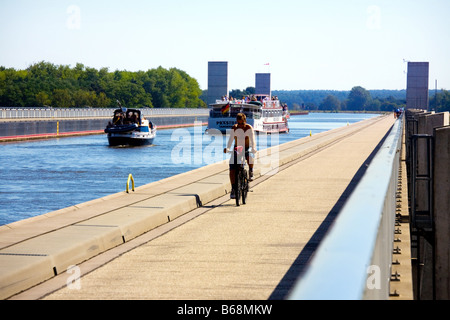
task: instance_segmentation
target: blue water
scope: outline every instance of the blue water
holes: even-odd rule
[[[109,147],[106,135],[96,135],[35,141],[0,144],[1,179],[0,184],[0,225],[6,224],[67,207],[126,190],[127,175],[133,174],[136,187],[200,167],[229,157],[221,152],[226,143],[225,138],[215,138],[203,135],[205,127],[182,128],[184,129],[159,130],[153,146],[140,147]],[[376,116],[372,114],[338,114],[314,113],[307,115],[290,117],[290,133],[273,136],[268,136],[264,139],[257,137],[258,150],[277,143],[283,143],[328,130]]]

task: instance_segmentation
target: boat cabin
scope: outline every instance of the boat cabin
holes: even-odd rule
[[[118,108],[114,112],[112,125],[121,125],[134,124],[134,123],[139,125],[141,122],[141,111],[137,109]]]

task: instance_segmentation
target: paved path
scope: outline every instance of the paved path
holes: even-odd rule
[[[255,181],[248,204],[237,208],[232,201],[222,198],[223,203],[166,233],[123,254],[119,257],[82,277],[79,290],[66,287],[46,297],[48,299],[267,299],[271,298],[280,299],[286,295],[292,284],[337,213],[342,203],[348,195],[345,191],[360,168],[365,168],[365,162],[394,122],[389,116],[315,154],[304,157],[261,182]]]
[[[18,295],[13,299],[35,299],[46,295],[45,299],[283,299],[299,275],[365,168],[373,151],[394,123],[393,117],[383,117],[364,121],[336,131],[341,134],[334,141],[323,144],[317,143],[323,136],[302,139],[280,146],[281,166],[276,174],[266,174],[253,181],[248,203],[237,208],[228,195],[222,196],[178,218],[77,265],[82,276],[80,281],[67,286],[67,282],[75,273],[61,273],[50,280]],[[301,157],[291,162],[286,161],[295,148],[297,154],[302,147],[305,151]]]

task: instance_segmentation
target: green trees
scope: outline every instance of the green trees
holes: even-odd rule
[[[56,65],[43,61],[30,66],[25,70],[17,70],[10,68],[0,67],[0,106],[23,107],[49,106],[56,107],[96,107],[103,108],[116,106],[116,100],[121,101],[122,105],[130,107],[181,108],[186,107],[190,108],[205,107],[205,103],[199,98],[202,92],[197,81],[185,72],[175,68],[167,70],[161,67],[145,71],[132,72],[118,70],[111,72],[106,68],[98,69],[87,67],[78,62],[74,68],[64,65]]]
[[[255,87],[248,87],[244,90],[234,89],[229,92],[229,97],[234,97],[232,98],[240,99],[245,96],[249,96],[250,95],[255,94]]]
[[[341,103],[338,98],[332,95],[328,95],[319,106],[319,110],[325,110],[340,111],[341,109]]]
[[[366,108],[372,99],[370,93],[365,89],[359,86],[355,86],[357,87],[353,87],[348,96],[347,105],[347,110],[352,111],[362,110],[366,110]]]
[[[435,97],[430,98],[430,106],[434,107],[436,112],[450,111],[450,91],[446,90],[440,90],[442,91],[433,96]]]
[[[367,90],[359,86],[355,86],[349,91],[319,90],[315,90],[273,91],[272,94],[277,95],[280,100],[288,104],[290,109],[296,109],[332,111],[392,111],[406,106],[406,90]]]

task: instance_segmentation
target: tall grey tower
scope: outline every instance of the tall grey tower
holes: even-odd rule
[[[218,61],[208,62],[208,95],[207,100],[208,106],[211,104],[216,102],[216,100],[220,100],[223,96],[228,96],[228,62]]]
[[[255,78],[255,94],[266,94],[270,96],[271,94],[271,74],[269,73],[256,73]]]
[[[429,93],[428,89],[429,77],[429,62],[408,62],[407,81],[406,106],[407,109],[421,109],[428,110],[429,102]]]

